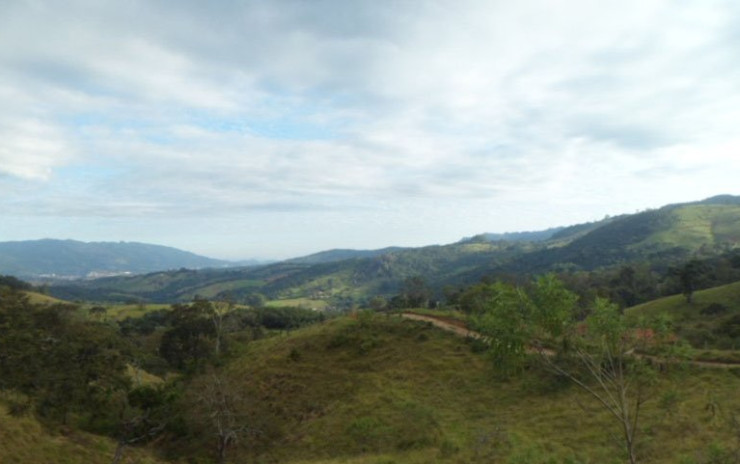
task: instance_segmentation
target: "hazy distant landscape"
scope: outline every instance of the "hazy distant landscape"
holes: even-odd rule
[[[203,1],[139,0],[120,2],[3,0],[0,14],[0,464],[740,464],[740,78],[740,3],[727,0],[516,1],[262,0]]]

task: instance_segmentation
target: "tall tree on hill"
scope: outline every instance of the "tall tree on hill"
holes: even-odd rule
[[[690,305],[693,301],[693,295],[709,271],[708,266],[703,262],[696,259],[692,259],[679,268],[673,269],[672,273],[677,277],[683,294]]]
[[[224,343],[224,338],[227,331],[227,322],[229,315],[233,313],[235,306],[233,299],[228,298],[224,301],[204,302],[205,307],[205,311],[208,315],[213,325],[215,342],[214,347],[214,352],[217,357],[221,355]]]
[[[431,291],[427,285],[423,277],[419,276],[414,276],[405,279],[402,286],[401,295],[405,303],[409,307],[425,307],[428,305],[431,295]]]
[[[205,300],[197,300],[192,304],[173,304],[170,316],[171,328],[164,333],[161,340],[159,350],[162,357],[172,366],[179,369],[195,369],[213,353],[213,339],[215,335],[214,323],[210,319],[210,303]]]

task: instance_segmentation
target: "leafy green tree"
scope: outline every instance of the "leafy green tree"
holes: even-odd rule
[[[428,304],[431,297],[431,291],[427,285],[423,277],[419,276],[413,276],[404,280],[401,291],[401,294],[407,307],[426,307]]]
[[[693,294],[697,289],[708,272],[708,266],[703,262],[696,259],[692,259],[680,267],[673,270],[673,274],[677,277],[680,284],[681,290],[686,299],[689,304],[693,302]]]
[[[481,283],[468,288],[459,295],[458,300],[460,309],[466,313],[471,314],[480,314],[486,311],[489,306],[490,301],[494,299],[500,290],[495,284],[489,283]]]
[[[252,308],[259,309],[264,307],[266,302],[266,297],[259,293],[251,293],[245,297],[245,303]]]
[[[160,354],[169,364],[178,369],[195,369],[213,353],[213,339],[215,335],[214,325],[209,319],[211,308],[210,303],[204,300],[197,300],[190,305],[184,304],[173,304],[170,316],[171,328],[164,332],[161,341],[159,350]]]
[[[118,464],[122,460],[125,449],[133,445],[148,442],[161,434],[176,414],[174,404],[178,396],[174,389],[166,386],[142,386],[129,390],[126,394],[121,396],[116,428],[114,432],[117,442],[112,464]]]
[[[375,311],[382,311],[388,307],[388,302],[384,297],[380,296],[375,296],[370,299],[368,306]]]
[[[104,319],[107,312],[107,308],[103,306],[97,305],[91,307],[88,311],[88,313],[91,317],[95,319],[100,320]]]
[[[485,286],[486,308],[474,314],[473,325],[478,331],[486,336],[490,343],[489,351],[494,363],[502,374],[511,375],[518,372],[523,368],[527,355],[526,351],[533,334],[530,322],[532,305],[530,299],[522,289],[499,282]]]

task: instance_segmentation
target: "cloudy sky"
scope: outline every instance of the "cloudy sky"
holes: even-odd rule
[[[448,243],[476,233],[533,230],[576,223],[724,193],[740,194],[740,3],[730,0],[619,1],[329,0],[173,0],[87,1],[4,0],[0,5],[0,241],[49,237],[96,241],[141,241],[173,246],[220,258],[285,258],[331,248],[373,248]]]

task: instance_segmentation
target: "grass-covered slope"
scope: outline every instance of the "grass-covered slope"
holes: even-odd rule
[[[713,348],[727,350],[740,350],[740,282],[730,284],[695,292],[690,304],[683,295],[675,295],[659,299],[633,307],[627,310],[630,317],[648,316],[666,313],[670,315],[678,335],[686,339],[696,348]]]
[[[228,378],[261,405],[260,421],[269,423],[274,438],[251,451],[247,447],[231,451],[232,462],[331,463],[528,463],[618,463],[625,462],[609,433],[616,431],[610,417],[574,388],[561,385],[532,371],[517,379],[498,381],[486,355],[473,353],[466,340],[419,322],[392,317],[360,315],[356,320],[349,318],[337,319],[283,336],[254,343],[226,368]],[[740,378],[727,370],[695,370],[664,373],[658,397],[644,408],[643,441],[639,451],[645,463],[705,462],[713,447],[722,452],[733,448],[730,414],[740,413]],[[201,453],[209,444],[201,433],[189,440],[187,445]]]
[[[557,246],[523,255],[503,267],[513,271],[539,272],[555,268],[591,269],[637,261],[648,261],[655,265],[662,263],[666,265],[689,257],[699,251],[710,253],[736,246],[740,243],[740,205],[731,196],[694,203],[671,205],[655,210],[622,216],[598,223],[596,227],[581,235],[572,235],[573,240]]]

